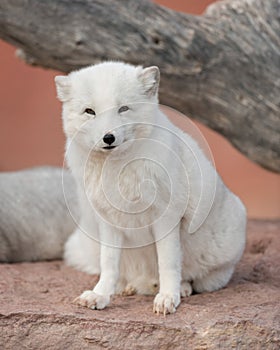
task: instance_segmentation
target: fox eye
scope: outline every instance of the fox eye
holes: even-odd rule
[[[129,107],[127,106],[123,106],[119,108],[121,109],[118,110],[118,114],[119,113],[125,112],[129,110]]]
[[[87,114],[93,115],[97,115],[96,114],[94,110],[90,108],[86,108],[84,112]]]

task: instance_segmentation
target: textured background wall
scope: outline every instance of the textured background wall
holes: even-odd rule
[[[64,138],[60,118],[60,104],[56,101],[53,79],[57,72],[28,67],[14,56],[15,48],[5,43],[0,40],[0,120],[1,124],[0,131],[0,171],[14,170],[32,166],[46,164],[61,165],[63,160]],[[248,160],[229,145],[227,141],[220,136],[197,123],[207,140],[212,150],[217,168],[227,185],[242,198],[248,209],[249,216],[267,218],[280,217],[280,176],[266,171]],[[180,11],[198,14],[204,10],[205,6],[214,1],[208,0],[193,1],[169,0],[157,0],[156,2]]]

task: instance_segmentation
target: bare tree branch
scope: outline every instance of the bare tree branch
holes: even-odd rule
[[[38,0],[0,0],[0,37],[20,48],[20,54],[26,62],[67,72],[106,59],[121,60],[144,65],[157,65],[161,68],[162,78],[160,96],[161,103],[171,106],[193,118],[202,122],[222,134],[243,153],[262,166],[274,171],[280,171],[279,121],[280,107],[280,0],[226,0],[211,5],[203,16],[193,16],[172,11],[146,0],[75,0],[71,1],[65,0],[42,1]]]

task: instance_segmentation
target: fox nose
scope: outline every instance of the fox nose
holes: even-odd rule
[[[115,136],[113,134],[107,133],[109,134],[105,134],[103,138],[104,143],[109,144],[107,145],[111,145],[115,140]]]

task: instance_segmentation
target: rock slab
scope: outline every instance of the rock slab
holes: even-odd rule
[[[184,298],[176,313],[165,317],[152,314],[152,304],[153,298],[148,296],[114,297],[111,305],[104,310],[99,311],[78,307],[70,302],[84,290],[91,288],[97,280],[97,276],[90,276],[66,266],[61,261],[33,263],[0,264],[0,349],[155,349],[254,349],[280,349],[280,221],[250,221],[248,225],[248,236],[245,254],[228,286],[220,291],[194,295],[188,298]]]

